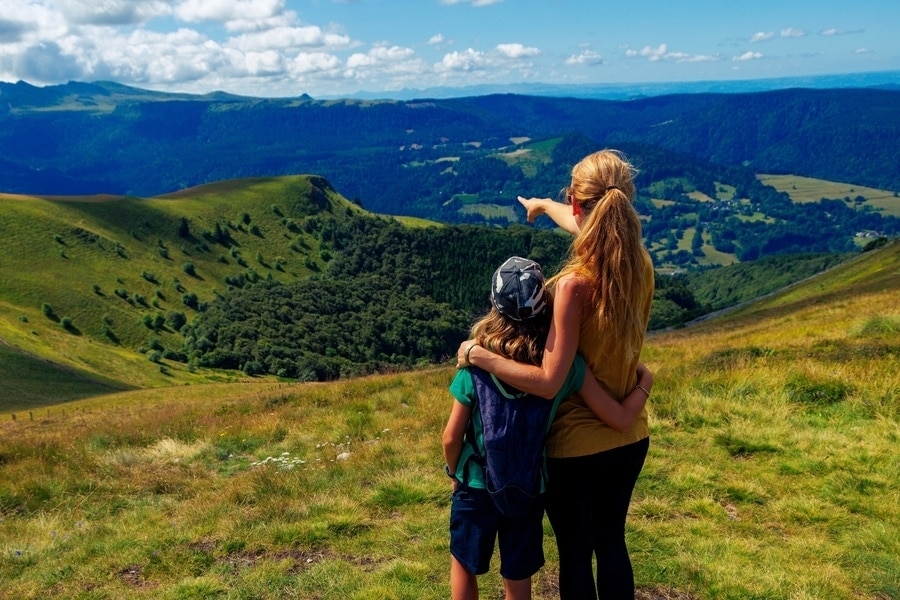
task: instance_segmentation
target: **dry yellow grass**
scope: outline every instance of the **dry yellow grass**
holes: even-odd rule
[[[451,367],[323,384],[249,383],[193,385],[117,393],[46,409],[33,420],[0,418],[0,596],[23,598],[115,597],[174,598],[447,598],[448,483],[442,473],[439,436],[448,412]],[[900,596],[900,486],[900,401],[900,334],[898,249],[896,244],[720,318],[649,338],[643,358],[658,374],[649,406],[652,432],[650,456],[636,488],[627,530],[641,600],[751,599],[772,598],[879,600]],[[545,527],[548,564],[535,580],[535,599],[556,598],[557,558],[549,526]],[[482,581],[485,597],[495,596],[501,584],[495,567]]]

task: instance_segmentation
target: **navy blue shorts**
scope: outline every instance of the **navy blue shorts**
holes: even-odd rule
[[[520,519],[510,519],[499,514],[486,490],[469,487],[459,484],[452,497],[450,520],[450,553],[470,573],[480,575],[488,571],[493,553],[495,540],[497,539],[500,553],[500,575],[506,579],[519,580],[531,577],[544,565],[543,538],[543,505],[538,506],[532,514]]]

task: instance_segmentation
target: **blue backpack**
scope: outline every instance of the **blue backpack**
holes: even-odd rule
[[[509,518],[522,518],[543,505],[542,482],[544,471],[544,443],[554,401],[526,394],[514,399],[508,399],[500,392],[490,374],[480,369],[471,367],[470,371],[475,387],[477,398],[476,402],[483,426],[484,457],[477,452],[472,458],[482,466],[487,490],[499,512]]]

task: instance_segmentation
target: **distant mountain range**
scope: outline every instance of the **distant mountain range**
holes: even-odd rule
[[[900,191],[900,91],[887,75],[869,75],[855,81],[883,87],[798,88],[740,93],[682,93],[623,100],[507,94],[424,100],[317,100],[307,96],[277,99],[248,98],[219,93],[198,96],[147,91],[106,82],[69,84],[41,88],[22,83],[0,85],[0,191],[43,194],[105,193],[150,196],[230,178],[310,173],[325,176],[339,192],[374,211],[421,216],[448,222],[466,214],[458,208],[447,209],[453,199],[514,209],[516,193],[546,194],[566,183],[566,165],[550,156],[556,140],[572,135],[583,137],[582,150],[639,144],[653,150],[654,163],[640,165],[655,171],[689,159],[757,173],[794,174]]]
[[[387,92],[372,92],[362,91],[345,97],[360,99],[386,99],[409,100],[425,98],[449,98],[511,93],[525,95],[586,98],[618,100],[674,94],[719,93],[747,93],[796,88],[819,89],[862,88],[900,89],[900,71],[874,72],[741,80],[643,83],[622,83],[563,85],[544,83],[524,83],[500,85],[485,85],[462,87],[440,87],[420,89],[410,88]],[[326,95],[318,98],[326,99],[339,97]]]

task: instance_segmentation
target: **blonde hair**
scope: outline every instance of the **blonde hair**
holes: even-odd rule
[[[653,282],[646,282],[644,265],[651,261],[642,241],[641,224],[633,204],[636,193],[634,178],[638,171],[616,150],[603,150],[587,156],[573,167],[571,183],[568,189],[572,203],[578,203],[583,215],[580,232],[573,241],[567,262],[556,276],[551,279],[551,284],[565,276],[574,274],[582,276],[592,284],[591,306],[601,330],[615,336],[625,350],[625,356],[634,359],[640,353],[647,326],[646,318],[642,311],[641,294]]]
[[[543,353],[552,315],[552,307],[548,304],[541,313],[523,321],[515,321],[504,316],[493,306],[488,313],[474,324],[471,329],[471,337],[481,346],[495,353],[518,362],[541,365]]]

